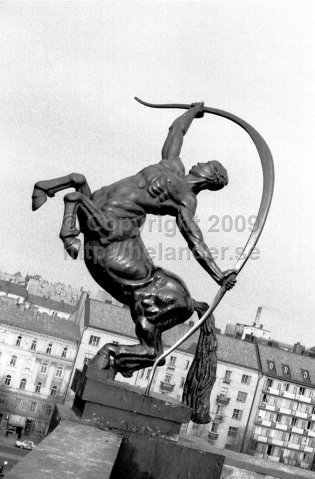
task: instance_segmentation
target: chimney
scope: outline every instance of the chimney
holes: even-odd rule
[[[259,325],[260,319],[260,318],[262,310],[262,306],[259,306],[257,310],[257,311],[254,323],[253,324],[253,325],[255,328],[258,323]]]

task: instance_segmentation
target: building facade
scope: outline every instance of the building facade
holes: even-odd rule
[[[244,446],[244,451],[253,454],[254,456],[307,469],[314,469],[315,437],[315,359],[310,357],[257,343],[257,352],[259,357],[261,372]]]
[[[59,318],[25,309],[23,305],[7,304],[0,304],[0,418],[2,427],[10,429],[22,427],[25,433],[44,433],[49,423],[51,414],[55,403],[64,403],[69,385],[80,339],[80,329],[75,323]]]

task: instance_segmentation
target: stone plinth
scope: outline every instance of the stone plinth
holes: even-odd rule
[[[72,388],[76,393],[73,409],[80,417],[82,421],[96,426],[100,428],[111,428],[143,435],[177,440],[182,423],[188,423],[191,413],[191,409],[178,401],[163,395],[153,393],[149,396],[145,396],[143,389],[114,380],[108,378],[107,371],[86,367],[80,376],[77,372]]]

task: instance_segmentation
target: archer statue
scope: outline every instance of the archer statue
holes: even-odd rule
[[[186,174],[184,166],[179,156],[184,137],[194,119],[203,117],[204,103],[195,103],[183,114],[176,119],[171,126],[162,150],[162,161],[144,168],[134,175],[103,187],[92,194],[84,175],[73,173],[63,177],[35,183],[32,199],[32,207],[35,211],[44,204],[48,197],[53,197],[56,192],[70,188],[77,190],[64,195],[65,209],[60,236],[66,250],[73,259],[77,258],[81,244],[79,233],[84,234],[84,255],[85,263],[94,280],[117,300],[129,307],[139,345],[118,345],[111,343],[105,344],[90,363],[100,369],[112,367],[115,371],[129,377],[137,370],[151,366],[163,352],[161,335],[164,331],[188,320],[195,310],[200,318],[208,308],[208,304],[192,299],[184,282],[175,274],[154,265],[140,236],[140,230],[148,214],[175,216],[178,228],[197,261],[216,282],[227,290],[235,286],[236,276],[233,270],[222,272],[215,262],[194,219],[198,193],[203,190],[217,191],[229,184],[226,169],[217,161],[198,163]],[[216,347],[213,320],[211,316],[201,331],[202,340],[198,349],[206,342],[214,355]],[[192,382],[199,363],[196,359],[188,376]],[[213,357],[211,384],[215,381],[215,357]],[[189,387],[186,382],[186,398]],[[78,218],[79,230],[75,227]]]

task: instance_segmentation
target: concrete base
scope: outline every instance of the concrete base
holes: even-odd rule
[[[176,479],[314,479],[314,472],[273,463],[235,452],[215,449],[205,442],[197,438],[185,439],[180,437],[178,442],[154,437],[101,429],[89,426],[74,416],[72,412],[59,406],[55,416],[55,426],[59,417],[59,423],[51,433],[31,452],[5,476],[10,479]]]
[[[177,440],[182,423],[188,423],[191,413],[191,409],[180,402],[166,396],[154,393],[145,397],[143,389],[113,380],[108,379],[107,371],[86,367],[81,375],[77,373],[72,388],[76,393],[73,409],[83,421],[101,428],[111,428],[143,435]]]

